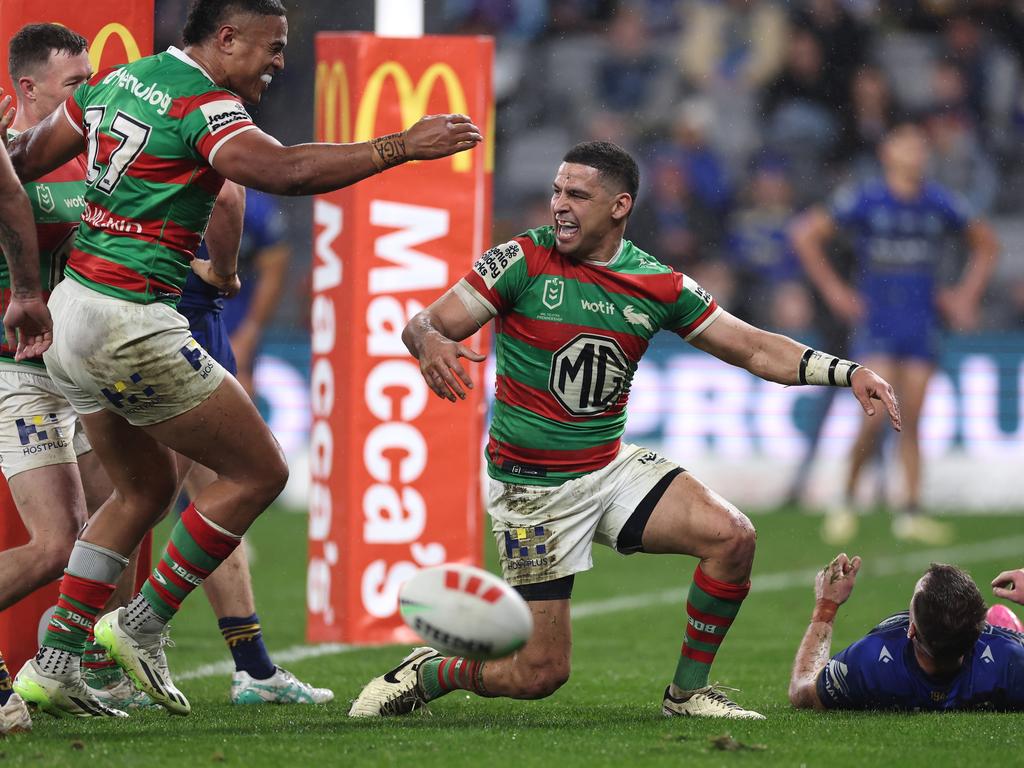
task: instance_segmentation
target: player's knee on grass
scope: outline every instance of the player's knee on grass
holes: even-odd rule
[[[551,695],[569,680],[570,672],[570,666],[568,658],[563,660],[547,659],[539,659],[532,661],[524,661],[516,664],[516,683],[517,691],[516,698],[529,699],[540,699]]]

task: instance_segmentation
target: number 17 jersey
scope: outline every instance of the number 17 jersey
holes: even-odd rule
[[[159,301],[174,304],[180,296],[192,259],[205,232],[223,178],[211,166],[217,151],[230,139],[255,127],[237,95],[218,86],[196,61],[173,46],[168,51],[101,72],[79,87],[63,106],[68,121],[87,139],[87,186],[81,226],[67,265],[66,275],[100,293],[140,303]]]
[[[493,478],[510,483],[553,486],[608,465],[617,454],[625,424],[629,388],[638,363],[655,333],[664,328],[690,341],[706,329],[722,312],[713,298],[692,279],[670,269],[626,240],[609,263],[577,261],[557,253],[552,226],[531,231],[485,253],[455,288],[458,295],[474,315],[496,317],[497,384],[487,453],[488,473]]]

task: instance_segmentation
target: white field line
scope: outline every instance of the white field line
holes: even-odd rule
[[[863,577],[923,572],[931,562],[946,562],[962,565],[974,562],[1007,559],[1007,567],[1017,567],[1024,559],[1024,536],[1016,536],[945,548],[924,550],[904,555],[881,557],[865,562],[862,571]],[[685,597],[686,586],[580,603],[572,606],[572,619],[580,619],[667,604],[682,604]],[[810,592],[818,569],[801,569],[757,576],[753,580],[753,592],[757,594],[806,587],[810,600]],[[361,649],[363,646],[330,643],[318,645],[301,645],[293,646],[271,653],[275,662],[284,665],[308,659],[337,655]],[[175,679],[183,681],[214,676],[229,675],[234,671],[233,662],[227,660],[208,664],[175,675]],[[985,574],[979,574],[980,584],[984,590],[987,579]]]

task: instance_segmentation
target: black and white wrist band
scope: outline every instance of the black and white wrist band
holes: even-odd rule
[[[850,386],[852,375],[861,366],[854,362],[842,359],[826,353],[808,348],[801,358],[799,369],[799,380],[801,384],[805,384],[836,386]]]

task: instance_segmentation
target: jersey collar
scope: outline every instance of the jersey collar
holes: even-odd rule
[[[617,250],[614,256],[609,260],[605,262],[601,262],[590,260],[583,260],[583,263],[593,266],[605,268],[611,268],[616,265],[623,253],[625,240],[621,239]]]
[[[208,79],[213,83],[216,84],[212,77],[210,75],[202,66],[180,49],[173,45],[168,47],[167,52],[182,62],[198,70]]]

